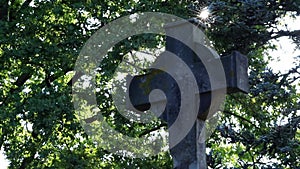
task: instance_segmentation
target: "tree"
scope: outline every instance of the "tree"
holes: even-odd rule
[[[267,68],[267,59],[264,63],[263,58],[265,50],[269,48],[277,48],[270,44],[270,40],[284,36],[288,36],[293,39],[295,44],[299,45],[298,39],[300,35],[298,30],[291,31],[287,30],[279,30],[276,26],[280,17],[288,15],[294,17],[299,14],[299,1],[256,1],[236,1],[214,2],[209,5],[215,13],[216,17],[208,31],[212,39],[216,40],[215,44],[220,53],[226,54],[233,50],[238,50],[247,55],[249,59],[250,68],[250,94],[246,97],[238,95],[231,95],[227,100],[224,113],[223,124],[219,126],[218,130],[223,138],[213,138],[212,143],[212,147],[219,149],[220,146],[214,145],[217,140],[222,140],[227,145],[226,153],[217,152],[212,154],[213,159],[218,159],[218,155],[225,156],[229,155],[227,161],[231,159],[231,164],[236,167],[249,168],[265,167],[284,168],[295,168],[299,167],[299,95],[295,88],[298,82],[296,82],[299,77],[299,62],[294,65],[288,73],[274,73],[271,68]],[[276,159],[278,162],[270,161]]]
[[[74,114],[71,92],[71,79],[81,75],[72,72],[74,65],[81,48],[90,36],[98,29],[117,18],[137,12],[144,12],[149,11],[170,13],[186,19],[197,15],[197,11],[207,6],[212,14],[209,19],[201,21],[206,25],[205,30],[220,55],[224,56],[235,50],[239,51],[248,56],[250,65],[250,93],[246,95],[236,94],[228,96],[222,118],[216,130],[207,143],[211,151],[207,156],[207,162],[211,168],[223,168],[229,164],[237,168],[296,168],[300,166],[299,106],[300,96],[296,89],[297,81],[300,77],[299,64],[294,66],[286,73],[274,73],[271,68],[267,68],[268,60],[264,60],[264,53],[268,48],[277,48],[269,44],[270,40],[286,36],[290,37],[300,47],[300,35],[299,30],[277,30],[278,19],[286,15],[293,17],[300,15],[300,1],[260,0],[238,0],[206,1],[202,3],[195,1],[178,1],[162,0],[148,1],[144,0],[136,1],[131,0],[101,1],[72,1],[60,0],[56,1],[38,0],[6,0],[0,2],[0,93],[0,145],[5,151],[7,158],[11,161],[10,168],[157,168],[172,168],[171,158],[167,152],[155,156],[142,159],[133,159],[111,154],[104,149],[94,144],[84,132]],[[99,86],[105,84],[112,78],[114,71],[126,53],[135,50],[150,48],[163,44],[162,39],[156,35],[142,35],[125,40],[117,45],[108,55],[104,65],[104,71],[99,78]],[[118,114],[113,118],[109,118],[111,114],[117,112],[112,107],[111,97],[108,90],[102,87],[97,96],[107,119],[115,129],[132,136],[139,136],[165,125],[159,121],[146,126],[130,122]],[[281,124],[282,119],[287,121]]]

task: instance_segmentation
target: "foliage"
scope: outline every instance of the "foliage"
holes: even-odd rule
[[[297,81],[300,77],[299,62],[286,73],[276,73],[266,67],[268,60],[264,59],[266,49],[272,48],[270,40],[286,36],[290,37],[300,47],[300,30],[278,30],[277,25],[280,18],[286,15],[296,16],[300,15],[300,1],[260,0],[218,0],[201,3],[197,1],[147,0],[117,0],[113,1],[105,0],[100,1],[90,0],[83,1],[59,0],[55,1],[43,0],[2,0],[0,4],[0,98],[0,144],[10,162],[10,168],[169,168],[173,165],[168,152],[144,159],[132,159],[114,155],[95,145],[86,135],[74,115],[74,111],[71,95],[71,79],[76,77],[72,71],[80,50],[89,37],[100,27],[122,16],[135,13],[148,11],[169,13],[185,18],[196,16],[195,10],[208,6],[213,15],[207,20],[202,20],[206,25],[205,30],[219,53],[223,56],[237,50],[248,56],[250,65],[250,91],[248,95],[240,94],[228,95],[225,108],[217,129],[207,143],[211,151],[207,155],[208,165],[213,168],[224,168],[228,167],[241,168],[296,168],[300,166],[299,106],[300,96],[296,89]],[[161,38],[154,35],[141,35],[117,44],[108,55],[103,70],[108,70],[99,75],[99,85],[105,85],[112,77],[115,69],[126,53],[143,48],[153,48],[162,44]],[[165,126],[158,122],[145,126],[127,121],[118,114],[113,118],[108,120],[116,129],[129,135],[136,136],[146,133],[152,129]],[[108,116],[116,112],[112,105],[110,96],[104,94],[110,92],[102,87],[98,94],[98,102]]]

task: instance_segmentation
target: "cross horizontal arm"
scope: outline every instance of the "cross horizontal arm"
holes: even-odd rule
[[[153,70],[149,73],[142,75],[134,76],[131,80],[129,86],[129,98],[132,105],[142,111],[146,111],[150,108],[149,97],[149,93],[154,89],[158,89],[162,88],[166,89],[174,86],[176,82],[171,78],[164,72],[157,70]],[[224,70],[226,78],[226,85],[227,93],[231,93],[240,92],[247,93],[249,89],[248,82],[248,77],[247,72],[248,64],[246,56],[242,55],[238,52],[234,52],[230,55],[221,58],[221,60]],[[218,79],[210,79],[205,69],[205,68],[201,62],[197,62],[190,66],[195,76],[199,89],[199,93],[194,93],[200,95],[206,93],[208,93],[214,90],[219,90],[217,89],[211,89],[210,82],[213,80],[218,81]],[[166,101],[165,98],[157,98],[156,101]],[[165,90],[167,96],[169,95],[168,90]]]

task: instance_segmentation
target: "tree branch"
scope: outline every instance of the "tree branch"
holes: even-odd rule
[[[163,123],[161,124],[160,125],[149,130],[147,130],[143,132],[140,134],[139,134],[138,138],[139,136],[139,138],[148,134],[161,128],[161,127],[165,127],[167,125]]]
[[[21,6],[19,9],[15,9],[14,11],[9,11],[9,15],[10,15],[8,19],[8,20],[12,21],[12,20],[16,19],[16,16],[19,12],[20,14],[20,11],[28,7],[29,5],[32,1],[33,0],[25,0],[25,1]],[[13,6],[15,2],[15,0],[14,0],[11,2],[11,6]]]
[[[11,88],[9,91],[9,95],[8,95],[5,97],[0,105],[0,106],[4,105],[4,104],[9,97],[11,93],[12,95],[13,93],[13,92],[22,86],[23,86],[26,81],[31,77],[31,74],[27,73],[22,73],[24,74],[21,74],[13,85],[15,85],[18,87],[16,88]]]
[[[13,84],[17,86],[17,87],[21,87],[23,84],[24,86],[24,84],[31,76],[32,75],[28,73],[24,73],[19,77],[18,77],[17,81]]]
[[[72,78],[67,84],[68,86],[72,86],[80,77],[84,75],[84,73],[80,72],[76,72],[74,76]]]
[[[22,10],[29,6],[29,4],[33,1],[31,0],[25,0],[25,1],[22,5],[20,9],[18,11]]]
[[[9,1],[8,0],[4,1],[6,0],[1,0],[0,3],[0,10],[1,8],[0,13],[0,20],[7,21],[8,19],[8,6],[9,8],[8,3]]]
[[[247,122],[255,127],[255,128],[259,129],[259,127],[258,127],[249,120],[241,116],[236,114],[229,111],[224,110],[223,112],[230,115],[234,116],[242,120]]]
[[[289,31],[285,31],[281,30],[282,31],[279,31],[275,33],[276,35],[271,37],[271,39],[276,39],[284,36],[295,37],[300,37],[300,30]]]

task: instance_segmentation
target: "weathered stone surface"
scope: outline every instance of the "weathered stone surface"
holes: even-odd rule
[[[249,89],[248,84],[248,64],[247,57],[235,51],[231,55],[220,58],[208,48],[204,46],[207,42],[203,37],[196,34],[195,28],[183,22],[169,24],[166,28],[167,37],[166,40],[166,49],[168,52],[163,53],[158,59],[157,63],[159,68],[164,68],[164,70],[154,68],[148,71],[149,73],[132,77],[128,81],[128,101],[130,101],[133,107],[141,111],[149,110],[150,108],[154,110],[163,110],[162,105],[166,104],[163,113],[158,116],[167,123],[170,128],[178,117],[181,105],[181,99],[188,99],[183,97],[189,97],[189,102],[185,103],[195,106],[192,102],[199,102],[199,108],[193,107],[182,114],[187,118],[195,112],[197,116],[192,127],[185,137],[177,144],[175,140],[177,134],[184,130],[180,128],[173,130],[169,130],[170,145],[175,145],[170,150],[174,163],[174,168],[179,169],[203,169],[207,168],[206,161],[204,133],[205,121],[209,115],[207,110],[212,107],[216,107],[220,106],[218,100],[213,100],[212,93],[218,94],[218,91],[226,89],[228,93],[240,92],[247,93]],[[224,78],[218,75],[218,72],[213,72],[214,77],[208,74],[207,65],[211,68],[215,65],[223,66],[225,75],[226,83],[224,83]],[[180,88],[182,84],[189,84],[194,78],[197,86],[187,85],[190,88],[195,88],[195,92],[188,96],[184,95]],[[172,58],[172,54],[175,55],[187,65],[192,74],[183,76],[181,71],[185,65],[168,58]],[[149,99],[150,92],[156,89],[162,90],[165,96],[157,95],[151,95],[152,103]],[[197,56],[195,53],[201,53],[202,57]],[[178,37],[177,39],[169,37],[172,35]],[[192,49],[187,46],[193,46]],[[183,106],[189,107],[188,104]],[[210,53],[209,57],[206,53]],[[165,67],[162,63],[166,63]]]
[[[154,89],[160,89],[164,91],[167,96],[167,101],[169,97],[170,98],[174,97],[177,93],[171,92],[170,88],[177,88],[178,93],[178,87],[176,81],[167,73],[156,69],[152,69],[149,73],[142,75],[134,76],[129,86],[129,97],[131,102],[134,107],[141,111],[149,110],[150,106],[149,100],[149,96],[150,92]],[[220,58],[224,68],[226,79],[226,85],[227,93],[242,92],[247,93],[249,89],[248,82],[248,74],[247,76],[248,65],[247,58],[243,55],[238,52],[233,52],[232,55],[227,56]],[[210,79],[208,75],[204,65],[200,62],[190,64],[191,69],[194,74],[196,80],[199,88],[199,93],[194,94],[202,94],[211,92],[213,90],[219,90],[217,89],[211,89],[210,81],[218,81],[218,79]]]

